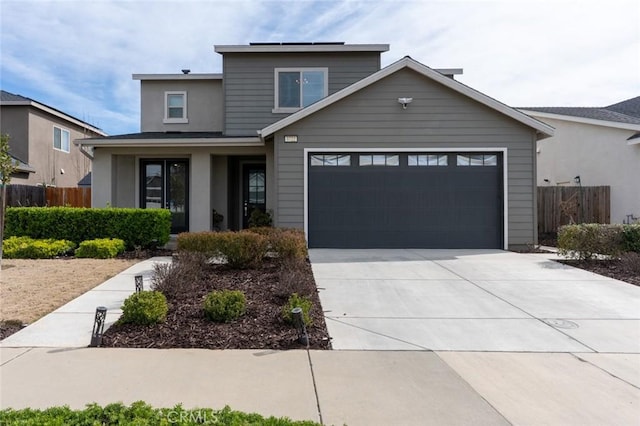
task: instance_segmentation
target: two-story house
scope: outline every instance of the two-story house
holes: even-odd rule
[[[462,84],[452,77],[461,70],[434,70],[408,57],[381,69],[380,55],[390,46],[383,44],[305,43],[256,43],[248,45],[218,45],[214,50],[223,56],[223,74],[133,74],[141,83],[141,133],[77,140],[79,148],[93,155],[93,206],[168,208],[173,212],[173,232],[213,230],[213,210],[223,216],[222,229],[245,229],[249,215],[255,207],[272,213],[275,226],[305,229],[310,247],[501,248],[527,245],[536,241],[535,141],[553,134],[553,128]]]
[[[81,179],[91,171],[91,160],[73,147],[72,141],[79,138],[107,136],[103,131],[92,125],[52,107],[23,96],[1,90],[0,95],[0,133],[9,136],[10,152],[18,168],[11,180],[12,184],[76,187]]]

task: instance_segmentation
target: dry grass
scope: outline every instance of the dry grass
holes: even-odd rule
[[[0,321],[9,320],[18,320],[24,323],[31,323],[61,306],[71,300],[138,262],[138,260],[112,259],[73,259],[64,259],[29,260],[25,259],[3,259],[0,274]]]

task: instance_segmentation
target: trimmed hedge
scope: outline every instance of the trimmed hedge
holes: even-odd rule
[[[223,232],[206,232],[184,233],[179,234],[177,238],[177,244],[178,250],[203,253],[209,256],[221,256],[225,258],[229,267],[235,269],[243,269],[255,266],[259,264],[266,253],[268,244],[267,238],[262,235],[248,231],[233,232],[229,231]]]
[[[79,258],[95,258],[102,259],[113,258],[125,251],[125,244],[123,240],[119,239],[111,239],[106,238],[100,239],[89,240],[81,242],[78,248],[75,252],[75,256]]]
[[[76,245],[71,241],[66,240],[44,239],[33,239],[29,237],[9,237],[2,242],[3,246],[3,257],[11,259],[43,259],[66,255],[74,249]]]
[[[590,259],[598,255],[614,257],[626,252],[634,251],[640,253],[640,225],[636,224],[631,225],[607,224],[579,224],[575,225],[568,225],[560,227],[558,231],[558,246],[560,254],[573,258],[584,259]]]
[[[138,401],[126,406],[121,403],[110,404],[103,407],[97,404],[87,404],[85,410],[72,410],[68,406],[47,408],[43,410],[29,408],[17,410],[7,408],[0,411],[0,424],[5,425],[112,425],[190,425],[212,424],[223,426],[258,425],[271,426],[315,426],[320,424],[312,421],[294,421],[287,418],[265,417],[258,414],[233,411],[228,405],[220,410],[215,410],[206,408],[184,409],[180,403],[172,408],[154,408],[142,401]]]
[[[259,228],[252,228],[248,231],[257,233],[266,237],[268,241],[269,249],[277,254],[278,258],[285,260],[304,260],[308,255],[307,245],[304,231],[298,229],[261,227]]]
[[[14,236],[27,236],[38,239],[44,238],[63,239],[72,241],[79,245],[82,241],[103,238],[116,238],[121,239],[125,242],[126,248],[130,250],[136,247],[151,248],[164,245],[170,240],[171,214],[167,209],[100,208],[38,207],[11,207],[6,210],[5,234],[7,237]]]

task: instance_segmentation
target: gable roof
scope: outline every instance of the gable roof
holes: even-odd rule
[[[405,68],[410,69],[484,105],[523,124],[536,130],[540,139],[553,136],[554,128],[502,103],[455,80],[446,76],[407,56],[398,61],[359,81],[303,109],[258,131],[262,138],[266,137],[340,100],[345,98],[358,91],[373,84],[386,77]]]
[[[106,136],[106,134],[99,128],[50,106],[47,105],[26,97],[1,90],[0,93],[0,105],[5,106],[31,106],[84,128],[99,135]]]
[[[640,118],[640,96],[608,106],[605,109],[633,117]]]

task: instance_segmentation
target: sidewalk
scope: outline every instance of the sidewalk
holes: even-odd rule
[[[135,285],[134,276],[143,275],[145,289],[149,288],[153,271],[153,264],[160,262],[169,262],[171,257],[154,257],[140,262],[136,264],[52,312],[25,328],[1,341],[0,347],[86,347],[90,343],[96,308],[101,305],[108,308],[105,329],[114,323],[122,315],[121,307],[125,299],[135,291]]]
[[[148,289],[154,262],[168,262],[170,258],[154,258],[137,264],[0,343],[0,408],[43,408],[65,404],[79,409],[92,402],[103,404],[142,400],[156,407],[172,407],[179,403],[188,408],[222,408],[227,405],[236,410],[337,425],[507,425],[512,424],[599,425],[605,424],[638,425],[640,417],[640,353],[553,353],[426,350],[397,351],[359,350],[308,351],[238,350],[88,348],[96,305],[109,307],[108,322],[115,321],[125,298],[134,291],[134,275],[142,274]]]

